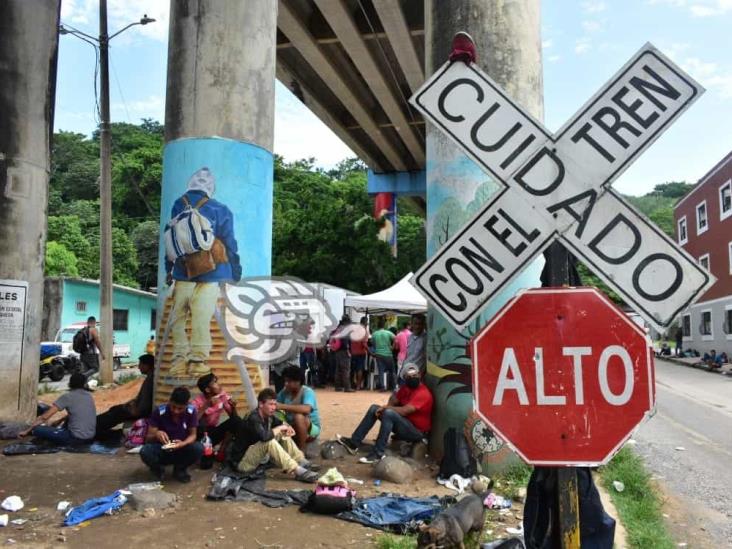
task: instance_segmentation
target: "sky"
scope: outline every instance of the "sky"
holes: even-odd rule
[[[544,80],[545,126],[556,132],[646,41],[653,44],[706,88],[705,92],[613,185],[624,194],[641,195],[651,191],[656,184],[672,181],[696,182],[732,149],[732,0],[543,0],[542,5],[542,43]],[[164,121],[169,0],[109,0],[109,29],[112,33],[145,14],[158,20],[150,25],[133,27],[111,41],[110,57],[111,121],[138,123],[143,117]],[[276,88],[275,139],[274,152],[289,160],[314,157],[317,165],[328,169],[341,160],[355,155],[278,81]],[[90,134],[96,128],[94,83],[95,49],[71,35],[60,36],[55,129]],[[61,21],[91,35],[98,35],[98,0],[62,0]]]

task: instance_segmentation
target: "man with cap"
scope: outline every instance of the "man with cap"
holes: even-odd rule
[[[372,405],[350,437],[342,437],[338,436],[338,440],[350,454],[356,454],[363,440],[374,425],[379,420],[380,426],[374,447],[366,456],[359,459],[361,463],[374,463],[383,459],[388,438],[391,433],[401,440],[409,442],[418,442],[428,437],[431,427],[431,416],[433,404],[433,397],[429,389],[421,381],[419,368],[415,365],[407,363],[403,367],[404,383],[398,391],[390,395],[388,402],[385,406]]]
[[[224,204],[214,199],[215,181],[213,173],[204,166],[195,172],[188,182],[186,192],[173,203],[170,225],[178,226],[180,216],[194,209],[209,222],[214,238],[211,248],[178,256],[172,261],[166,251],[166,262],[167,284],[175,281],[170,329],[173,353],[169,375],[175,377],[191,376],[196,378],[212,371],[207,363],[212,346],[210,323],[215,311],[220,292],[219,284],[223,282],[235,283],[241,279],[242,271],[234,229],[234,218],[230,209]],[[166,242],[170,239],[172,248],[178,249],[180,244],[173,235],[173,230],[166,230]],[[184,240],[196,239],[182,230]],[[190,319],[190,340],[187,333],[187,324]]]

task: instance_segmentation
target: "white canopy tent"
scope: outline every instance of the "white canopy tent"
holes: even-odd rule
[[[406,314],[425,313],[427,309],[427,301],[408,281],[414,274],[410,272],[396,284],[384,290],[369,295],[349,296],[345,297],[345,306],[350,307],[360,312],[367,312],[371,314],[390,313]]]

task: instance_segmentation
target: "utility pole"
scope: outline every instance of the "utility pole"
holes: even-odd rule
[[[101,325],[100,335],[105,358],[100,365],[100,377],[103,384],[113,382],[113,294],[112,219],[111,156],[110,109],[109,74],[109,44],[110,40],[135,25],[145,25],[156,21],[152,18],[148,18],[146,13],[139,21],[129,24],[110,36],[108,32],[107,17],[107,0],[99,0],[99,36],[96,38],[68,25],[59,25],[59,33],[63,35],[70,34],[88,43],[99,50],[100,80],[100,261],[100,316],[98,320]]]
[[[101,326],[100,335],[104,357],[100,365],[100,379],[103,384],[113,383],[113,297],[112,274],[113,265],[112,248],[112,209],[111,162],[110,107],[108,52],[109,37],[107,27],[107,0],[100,0],[99,16],[100,90],[100,226],[100,320]]]

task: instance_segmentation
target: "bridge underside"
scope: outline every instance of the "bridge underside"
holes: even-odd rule
[[[376,173],[421,171],[425,166],[425,128],[423,118],[409,106],[408,99],[424,80],[425,25],[424,2],[416,0],[279,0],[277,43],[277,78],[337,135]]]

